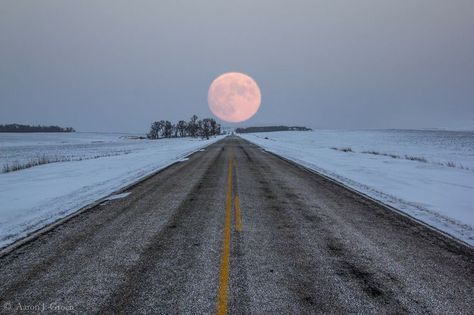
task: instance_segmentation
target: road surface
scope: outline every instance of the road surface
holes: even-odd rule
[[[130,195],[121,199],[111,200],[79,215],[0,258],[0,308],[2,312],[45,311],[73,311],[77,313],[156,313],[229,314],[364,313],[401,313],[474,314],[474,252],[472,248],[461,244],[393,211],[350,191],[331,181],[279,158],[237,137],[228,137],[216,143],[129,189]]]

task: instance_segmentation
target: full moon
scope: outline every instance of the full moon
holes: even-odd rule
[[[214,80],[210,86],[208,92],[208,105],[213,114],[223,121],[235,123],[247,120],[253,116],[259,109],[261,101],[261,92],[256,82],[249,76],[245,74],[236,72],[229,72],[221,75]]]

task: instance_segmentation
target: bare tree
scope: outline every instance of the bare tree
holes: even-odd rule
[[[210,126],[211,130],[210,134],[214,136],[219,134],[221,132],[217,130],[220,129],[220,125],[212,118],[210,118]]]
[[[163,137],[170,138],[172,137],[173,126],[171,122],[170,121],[166,121],[164,122],[163,133]]]
[[[211,134],[212,129],[211,120],[210,118],[206,118],[204,119],[199,121],[199,127],[201,137],[204,139],[204,138],[209,139],[209,137]]]
[[[198,121],[198,117],[197,115],[193,115],[190,120],[188,124],[188,132],[191,137],[195,137],[198,136],[199,126]]]
[[[163,121],[154,121],[151,126],[150,131],[147,136],[150,139],[159,139],[162,132],[163,125]]]
[[[176,126],[178,133],[180,137],[185,137],[186,135],[187,130],[187,126],[188,126],[186,121],[182,120],[180,120],[177,124]]]

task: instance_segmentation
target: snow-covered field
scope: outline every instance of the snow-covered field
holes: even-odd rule
[[[23,164],[38,159],[45,158],[49,160],[75,160],[86,159],[127,154],[138,148],[143,147],[143,142],[139,141],[130,141],[129,137],[134,137],[128,134],[98,133],[31,133],[27,134],[21,133],[0,133],[0,172],[3,170],[5,165],[11,165],[16,163]]]
[[[79,133],[47,133],[43,134],[0,134],[0,167],[6,164],[21,163],[43,156],[66,161],[41,165],[8,173],[0,173],[0,247],[5,246],[37,229],[71,213],[149,174],[181,159],[187,155],[206,146],[220,138],[205,140],[185,138],[180,139],[142,140],[134,140],[123,134]]]
[[[240,136],[268,150],[337,180],[348,186],[396,208],[447,233],[474,246],[474,132],[395,130],[319,131],[309,132],[280,132],[245,134]]]

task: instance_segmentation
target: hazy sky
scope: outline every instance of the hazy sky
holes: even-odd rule
[[[214,0],[98,1],[0,0],[0,123],[13,122],[72,126],[81,131],[106,131],[145,132],[153,120],[189,118],[194,112],[200,116],[211,116],[207,103],[207,89],[212,80],[223,72],[236,71],[247,73],[257,81],[262,91],[262,105],[257,115],[242,125],[279,124],[295,124],[321,128],[420,128],[433,127],[474,129],[474,0],[352,0],[302,1],[252,0],[240,1]]]

